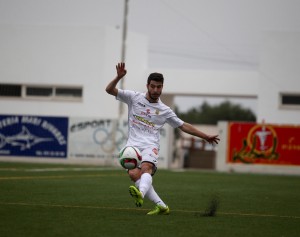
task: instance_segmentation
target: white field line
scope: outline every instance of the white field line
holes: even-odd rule
[[[0,181],[5,180],[23,180],[46,179],[64,179],[77,178],[81,178],[100,177],[113,177],[122,176],[126,176],[127,174],[123,173],[125,174],[94,174],[88,175],[90,174],[71,175],[63,175],[39,176],[12,176],[0,177]]]
[[[69,167],[67,168],[31,168],[27,169],[15,168],[0,168],[0,171],[13,171],[36,172],[51,172],[68,171],[108,171],[121,170],[117,168],[113,168],[95,167],[73,167]]]
[[[72,208],[93,209],[99,209],[120,210],[141,211],[148,211],[148,209],[138,208],[122,208],[118,207],[98,206],[93,206],[73,205],[52,204],[44,204],[30,203],[26,203],[20,202],[22,203],[6,202],[0,202],[0,205],[27,206],[38,206],[54,208]],[[300,219],[300,216],[292,216],[280,215],[268,214],[248,213],[218,212],[217,215],[232,216],[245,216],[250,217],[248,216],[255,217],[278,218],[296,219]],[[200,211],[184,210],[172,210],[172,212],[193,213],[200,213]]]

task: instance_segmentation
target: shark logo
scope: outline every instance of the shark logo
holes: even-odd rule
[[[9,136],[4,136],[4,135],[0,133],[0,149],[6,145],[6,144],[10,144],[12,146],[19,146],[21,151],[23,151],[27,149],[30,149],[35,145],[42,142],[48,142],[54,140],[51,138],[45,138],[39,137],[31,133],[30,132],[24,125],[21,132],[15,135]]]

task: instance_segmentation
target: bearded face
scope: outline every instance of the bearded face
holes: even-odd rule
[[[163,86],[162,82],[159,82],[151,80],[149,84],[147,86],[148,92],[147,94],[149,98],[148,99],[152,102],[157,102],[157,101],[159,98],[162,92]]]

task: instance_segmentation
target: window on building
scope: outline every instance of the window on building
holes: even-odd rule
[[[22,95],[22,87],[21,85],[7,84],[0,84],[0,96],[3,97],[21,97]]]
[[[70,88],[60,87],[56,87],[55,94],[56,96],[67,97],[72,97],[81,98],[82,96],[82,88]]]
[[[300,94],[294,94],[282,93],[281,96],[281,105],[285,107],[299,107],[300,109]]]
[[[0,84],[0,97],[4,97],[26,99],[41,99],[45,100],[66,101],[81,101],[83,95],[82,91],[83,91],[82,87],[78,86],[64,86],[46,85],[48,86],[42,85],[37,85],[5,84]]]
[[[51,87],[46,87],[30,86],[26,86],[26,96],[31,96],[44,97],[48,97],[53,95],[53,88]]]

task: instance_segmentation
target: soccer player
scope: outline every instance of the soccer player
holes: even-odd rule
[[[145,197],[152,201],[156,204],[154,209],[147,213],[148,215],[169,214],[170,210],[168,206],[161,199],[154,189],[152,183],[152,177],[156,172],[159,154],[159,138],[160,130],[166,122],[173,127],[178,128],[187,133],[196,136],[205,140],[212,145],[217,144],[219,140],[218,135],[208,135],[200,131],[190,124],[183,121],[167,106],[159,99],[162,92],[164,81],[164,76],[160,73],[154,72],[149,75],[146,86],[147,92],[143,93],[127,90],[117,89],[116,87],[119,81],[126,75],[127,71],[125,67],[125,63],[121,62],[116,65],[117,76],[107,85],[106,92],[116,97],[116,99],[128,104],[128,138],[126,146],[132,146],[136,147],[141,151],[142,157],[142,161],[140,167],[128,171],[129,177],[136,184],[129,187],[129,193],[134,199],[136,206],[141,207]]]

